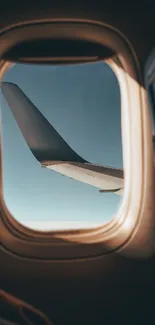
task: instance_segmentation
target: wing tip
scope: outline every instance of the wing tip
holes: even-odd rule
[[[9,89],[13,87],[14,88],[15,87],[19,88],[18,85],[12,82],[3,81],[1,84],[1,90],[4,91]]]

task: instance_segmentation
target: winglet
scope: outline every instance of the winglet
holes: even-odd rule
[[[29,147],[33,154],[39,162],[48,161],[59,161],[82,162],[86,162],[83,158],[78,155],[65,141],[54,128],[37,108],[30,100],[25,94],[16,84],[9,82],[2,82],[1,89],[4,96],[9,106],[20,129]]]

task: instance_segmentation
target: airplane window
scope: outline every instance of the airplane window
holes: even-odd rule
[[[10,213],[20,223],[30,228],[45,231],[61,229],[86,228],[98,226],[112,219],[115,215],[120,205],[123,193],[123,168],[121,130],[121,114],[120,91],[118,81],[110,66],[103,62],[66,65],[47,65],[15,64],[6,74],[3,80],[1,90],[2,130],[3,191],[4,199]]]

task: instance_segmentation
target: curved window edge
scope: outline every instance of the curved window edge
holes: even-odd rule
[[[133,254],[132,247],[132,243],[137,237],[138,230],[147,212],[147,220],[150,220],[150,225],[153,226],[153,209],[148,209],[148,205],[153,207],[153,197],[150,193],[154,185],[153,170],[152,158],[152,148],[148,144],[150,133],[151,132],[147,110],[148,110],[145,90],[141,84],[137,63],[132,49],[123,36],[113,29],[108,26],[92,21],[86,22],[78,20],[63,22],[65,21],[59,19],[46,23],[39,23],[27,24],[16,27],[7,31],[5,35],[6,40],[5,45],[5,49],[10,46],[10,42],[15,44],[19,39],[30,38],[32,34],[29,30],[34,31],[38,33],[37,25],[44,34],[46,29],[52,35],[54,23],[60,33],[59,23],[63,24],[63,32],[69,33],[71,29],[75,29],[79,36],[91,40],[98,39],[99,42],[112,48],[117,53],[117,60],[111,59],[106,61],[114,71],[120,85],[121,98],[123,155],[125,175],[125,191],[121,206],[116,217],[111,221],[102,226],[95,229],[66,231],[55,231],[43,233],[31,230],[19,224],[10,214],[4,202],[2,195],[2,158],[0,162],[1,181],[0,188],[0,196],[1,210],[0,221],[1,229],[0,233],[2,246],[6,249],[16,254],[27,257],[49,259],[66,259],[94,257],[115,251],[122,250],[123,254]],[[147,243],[142,252],[141,240],[137,239],[135,254],[146,255],[151,254],[154,249],[154,245],[150,242],[148,233],[145,232],[145,237],[143,241]],[[0,79],[2,80],[11,63],[1,61],[0,68]],[[4,52],[4,48],[0,48],[0,52]]]

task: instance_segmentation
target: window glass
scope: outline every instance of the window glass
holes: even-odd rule
[[[155,83],[153,82],[152,82],[149,87],[149,97],[151,106],[151,110],[152,122],[153,131],[155,131]]]
[[[67,65],[41,65],[17,64],[7,71],[2,84],[1,95],[2,123],[2,148],[3,170],[3,193],[5,202],[11,214],[18,222],[34,229],[44,230],[82,228],[88,228],[103,224],[115,216],[120,205],[123,193],[123,171],[121,129],[121,114],[120,91],[118,81],[110,66],[103,62]]]

